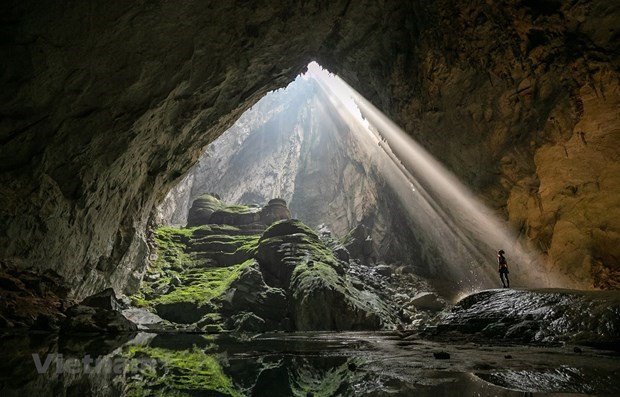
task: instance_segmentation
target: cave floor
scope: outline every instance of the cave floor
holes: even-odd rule
[[[0,396],[24,395],[42,390],[77,390],[84,395],[141,395],[320,396],[343,395],[392,396],[542,396],[587,395],[607,396],[620,395],[620,355],[615,352],[580,347],[576,353],[573,345],[548,347],[507,344],[480,344],[461,341],[433,341],[412,336],[404,338],[389,332],[370,333],[365,332],[266,334],[258,335],[156,334],[142,333],[114,337],[67,337],[48,335],[23,335],[0,339]],[[81,359],[87,355],[101,360],[89,370],[85,367],[67,377],[67,361],[71,358]],[[48,352],[60,353],[65,361],[54,360],[46,372],[38,374],[32,355],[38,351],[43,363]],[[436,358],[435,353],[449,353],[449,358]]]

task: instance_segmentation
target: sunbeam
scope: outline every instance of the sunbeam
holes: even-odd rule
[[[358,132],[359,139],[366,142],[366,147],[376,153],[376,160],[383,170],[386,179],[397,193],[412,222],[416,225],[416,234],[431,248],[425,254],[425,260],[434,264],[435,276],[456,283],[444,285],[444,292],[457,294],[479,290],[497,285],[495,254],[500,248],[507,252],[515,285],[525,287],[546,287],[570,285],[567,279],[557,274],[550,274],[540,253],[528,250],[513,232],[501,221],[450,172],[412,138],[361,95],[340,78],[326,71],[314,63],[309,65],[309,76],[317,80],[333,104],[354,130]]]

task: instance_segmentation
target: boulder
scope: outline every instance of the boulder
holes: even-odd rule
[[[347,234],[343,241],[345,247],[352,258],[357,259],[365,263],[369,263],[371,259],[376,257],[376,253],[374,251],[372,238],[370,234],[370,229],[363,224],[359,224]]]
[[[211,304],[201,304],[197,302],[189,301],[179,301],[181,302],[161,303],[155,305],[156,313],[162,318],[172,322],[184,324],[191,324],[197,322],[206,314],[214,311],[215,309]]]
[[[260,219],[262,223],[266,225],[270,225],[277,221],[282,220],[290,219],[291,215],[285,200],[278,198],[276,198],[269,201],[267,205],[261,210]]]
[[[275,223],[267,229],[259,241],[257,256],[264,279],[268,285],[286,290],[293,330],[332,330],[377,329],[381,327],[384,309],[379,299],[369,292],[364,294],[354,287],[346,276],[343,264],[335,257],[334,253],[316,233],[298,220],[286,220]]]
[[[216,196],[208,194],[203,194],[194,200],[188,214],[187,221],[187,226],[191,227],[208,224],[213,213],[225,207],[224,205]]]
[[[252,312],[263,318],[276,323],[286,316],[287,306],[287,300],[285,292],[279,288],[273,288],[266,285],[261,272],[257,269],[258,264],[255,266],[247,268],[231,285],[224,298],[222,304],[222,310],[226,313]]]
[[[440,311],[444,309],[446,305],[446,303],[434,293],[425,292],[416,295],[408,302],[407,307],[415,307],[416,309],[430,311]]]
[[[376,272],[383,276],[388,277],[392,275],[393,274],[393,270],[391,266],[384,264],[380,264],[374,267],[374,268]]]
[[[317,263],[311,267],[306,266],[295,269],[291,284],[291,296],[292,317],[296,331],[317,330],[368,330],[379,329],[382,324],[379,307],[374,307],[369,298],[370,294],[364,297],[354,288],[346,288],[347,283],[338,275],[334,269],[328,267],[321,263]]]
[[[333,250],[333,251],[335,255],[339,260],[343,262],[348,263],[349,259],[350,259],[350,255],[347,249],[342,245],[337,245]]]
[[[61,326],[60,331],[65,334],[72,333],[116,333],[133,332],[137,331],[137,325],[125,318],[121,312],[114,310],[98,307],[79,305],[75,305],[68,309],[66,313],[67,316]]]
[[[127,309],[123,310],[122,314],[130,321],[137,325],[139,330],[147,330],[157,328],[164,320],[157,315],[145,309],[141,308],[132,307]]]
[[[265,320],[259,317],[253,313],[246,313],[239,313],[230,318],[229,322],[228,327],[238,332],[264,332],[269,330],[266,324]]]
[[[114,291],[111,287],[96,294],[90,296],[84,299],[80,304],[80,305],[106,309],[110,310],[121,311],[123,308],[123,304],[118,300]]]

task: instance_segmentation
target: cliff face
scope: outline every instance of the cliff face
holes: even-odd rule
[[[396,121],[523,232],[559,270],[591,285],[617,288],[620,229],[619,130],[618,3],[614,1],[571,2],[511,0],[499,6],[477,2],[379,2],[369,1],[309,2],[299,6],[269,2],[235,3],[215,1],[101,3],[71,2],[56,4],[25,1],[2,3],[2,76],[0,142],[0,259],[13,266],[55,269],[72,283],[80,296],[110,284],[119,290],[141,276],[148,249],[145,230],[153,209],[198,159],[203,147],[212,141],[268,91],[288,84],[312,58],[342,77]]]

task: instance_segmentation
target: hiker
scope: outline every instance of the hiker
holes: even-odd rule
[[[498,269],[501,281],[504,288],[508,288],[510,287],[509,283],[508,274],[509,273],[506,258],[504,257],[504,253],[506,253],[502,250],[499,250],[497,255]]]

